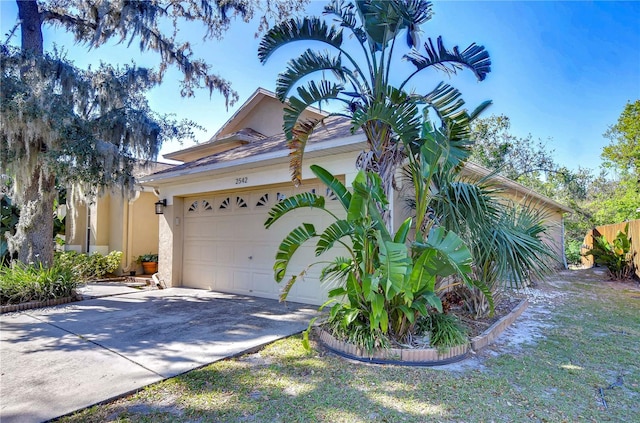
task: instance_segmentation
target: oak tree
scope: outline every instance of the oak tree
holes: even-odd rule
[[[220,39],[234,19],[248,20],[260,16],[260,29],[264,29],[273,18],[283,18],[301,9],[305,0],[266,0],[259,2],[240,0],[170,0],[146,1],[124,0],[30,0],[17,1],[19,20],[6,43],[0,44],[1,89],[0,98],[0,174],[10,175],[15,182],[12,196],[20,207],[20,220],[14,235],[8,236],[9,245],[21,262],[51,263],[53,254],[52,233],[52,213],[56,180],[63,184],[83,184],[93,190],[115,186],[126,192],[133,187],[132,169],[135,161],[155,159],[163,141],[192,135],[193,122],[180,122],[151,112],[145,97],[147,90],[161,83],[168,67],[175,66],[183,74],[180,96],[192,96],[200,88],[221,94],[228,105],[238,99],[228,81],[216,74],[205,61],[195,58],[189,42],[179,40],[181,26],[189,22],[201,23],[205,40]],[[156,70],[140,68],[134,65],[120,66],[101,64],[95,68],[79,69],[57,50],[45,51],[42,29],[46,24],[72,34],[79,45],[91,50],[115,40],[123,49],[136,44],[141,51],[156,52],[161,63]],[[11,44],[11,36],[19,28],[21,38],[18,47]]]

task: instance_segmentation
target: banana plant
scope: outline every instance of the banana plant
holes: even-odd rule
[[[304,223],[292,230],[280,244],[273,269],[275,281],[282,282],[289,273],[289,265],[296,251],[306,242],[315,242],[315,253],[317,257],[339,246],[344,254],[330,261],[319,261],[310,265],[323,265],[320,282],[337,284],[336,288],[329,291],[329,298],[323,307],[331,305],[330,319],[345,332],[366,330],[374,338],[379,338],[371,345],[385,345],[388,339],[404,340],[414,330],[417,318],[428,315],[430,308],[442,312],[442,305],[435,291],[436,279],[457,275],[471,284],[467,274],[471,272],[471,253],[455,233],[439,227],[432,228],[425,239],[410,242],[408,237],[412,227],[412,219],[407,219],[394,234],[387,230],[382,215],[388,205],[381,178],[375,173],[360,171],[352,183],[352,193],[337,179],[323,168],[313,165],[310,170],[338,197],[346,216],[341,219],[325,207],[324,197],[311,193],[302,193],[283,200],[271,209],[265,224],[266,229],[291,211],[306,207],[324,211],[336,220],[323,231],[318,231],[313,223]],[[309,267],[289,277],[282,291],[281,299],[285,299],[292,286],[308,271]]]

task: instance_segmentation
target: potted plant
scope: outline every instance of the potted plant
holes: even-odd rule
[[[148,253],[150,254],[144,254],[139,256],[136,260],[137,262],[142,264],[144,274],[152,274],[157,273],[158,269],[158,254]]]

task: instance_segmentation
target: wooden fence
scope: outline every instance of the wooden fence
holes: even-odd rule
[[[628,222],[599,226],[587,233],[584,239],[581,252],[583,254],[593,246],[593,237],[603,235],[608,241],[612,241],[616,236],[619,231],[624,231],[625,226],[629,223],[629,230],[628,234],[631,241],[631,250],[634,255],[633,259],[635,267],[635,273],[638,278],[640,278],[640,219],[636,219]],[[591,267],[594,265],[592,256],[583,257],[582,258],[582,264],[586,267]]]

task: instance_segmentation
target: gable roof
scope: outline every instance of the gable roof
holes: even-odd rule
[[[233,148],[244,143],[251,143],[281,133],[281,124],[274,125],[271,118],[278,114],[278,119],[282,120],[278,109],[283,109],[286,105],[279,101],[274,93],[262,88],[258,88],[208,141],[177,151],[165,154],[163,158],[185,162],[189,162]],[[304,113],[307,118],[320,118],[328,114],[316,108],[310,107]],[[266,128],[263,134],[261,129],[248,127],[254,115],[266,115],[263,119],[252,123]]]
[[[265,137],[254,141],[241,144],[229,149],[157,172],[144,179],[149,180],[157,180],[224,167],[231,166],[243,161],[259,162],[268,158],[288,157],[289,153],[288,145],[284,133],[269,137]],[[318,151],[336,147],[336,141],[343,141],[343,148],[355,151],[363,149],[366,140],[362,132],[358,131],[355,136],[351,133],[351,121],[343,117],[335,116],[326,119],[324,123],[313,132],[307,143],[306,152]]]
[[[269,99],[272,106],[275,94],[259,87],[252,95],[214,135],[210,140],[204,143],[165,155],[166,158],[184,159],[185,163],[157,171],[140,179],[140,183],[152,183],[173,182],[177,179],[183,180],[209,172],[216,172],[235,167],[252,167],[269,162],[287,162],[290,152],[286,138],[282,131],[270,136],[265,135],[251,128],[243,128],[229,133],[229,129],[242,122],[253,112],[258,112],[260,103],[265,99]],[[310,136],[305,149],[306,156],[335,154],[339,152],[360,151],[366,147],[366,138],[361,128],[351,133],[351,119],[339,116],[333,116],[326,119]],[[543,203],[552,209],[567,213],[573,212],[569,208],[517,182],[496,174],[490,170],[472,162],[466,162],[463,171],[470,176],[482,178],[487,176],[498,185]],[[327,114],[317,109],[313,109],[309,112],[316,117],[323,117]]]

